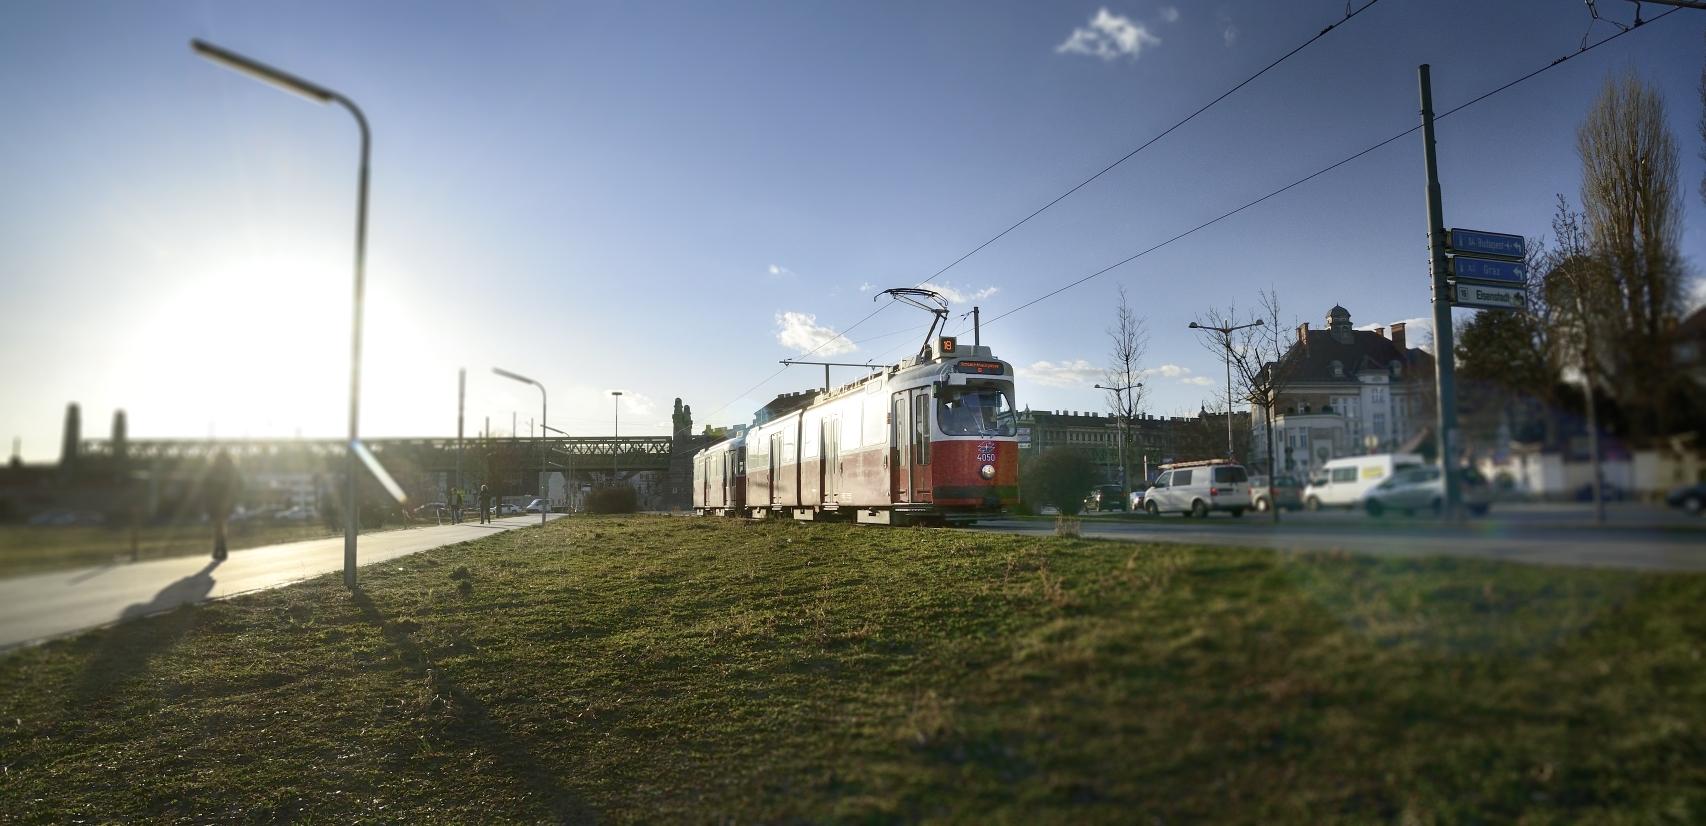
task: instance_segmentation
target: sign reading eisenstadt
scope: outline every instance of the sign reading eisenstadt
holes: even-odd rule
[[[1497,309],[1520,309],[1526,301],[1526,291],[1520,287],[1509,287],[1467,283],[1458,283],[1453,286],[1453,305],[1468,308]]]

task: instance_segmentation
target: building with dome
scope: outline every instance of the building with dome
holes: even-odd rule
[[[1415,450],[1431,435],[1435,423],[1434,356],[1407,343],[1404,324],[1361,330],[1354,330],[1349,310],[1336,305],[1328,312],[1326,329],[1311,329],[1307,323],[1298,327],[1296,340],[1273,369],[1284,370],[1285,386],[1274,407],[1275,455],[1281,473],[1307,474],[1334,457]],[[1265,470],[1267,425],[1262,409],[1253,409],[1251,467]]]

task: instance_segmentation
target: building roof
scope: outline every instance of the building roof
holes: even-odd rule
[[[1403,368],[1399,379],[1416,380],[1431,377],[1434,370],[1433,356],[1417,348],[1400,349],[1397,343],[1379,332],[1367,330],[1340,330],[1337,336],[1332,330],[1299,329],[1299,339],[1292,344],[1280,361],[1286,365],[1287,385],[1333,383],[1356,384],[1358,373],[1377,372],[1389,375],[1394,360]],[[1331,313],[1345,325],[1349,324],[1349,313],[1336,305]],[[1333,368],[1335,361],[1342,366],[1342,375],[1334,375]]]

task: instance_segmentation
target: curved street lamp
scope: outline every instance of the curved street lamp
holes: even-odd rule
[[[541,525],[545,524],[549,507],[547,473],[548,457],[548,441],[545,430],[541,429],[541,469],[539,475],[540,487]],[[548,408],[548,402],[545,388],[537,381],[493,366],[493,372],[498,375],[537,387],[542,395],[542,409],[540,421],[543,426]]]
[[[349,406],[349,443],[346,450],[346,478],[344,582],[347,588],[355,589],[358,531],[357,482],[359,442],[359,406],[362,335],[365,243],[369,181],[370,131],[364,115],[352,101],[336,92],[246,57],[198,39],[192,39],[191,46],[198,55],[222,66],[274,85],[323,105],[334,102],[344,107],[355,119],[362,135],[358,190]]]
[[[1124,447],[1129,431],[1129,417],[1123,402],[1121,402],[1121,431],[1118,455],[1120,464],[1121,508],[1125,508],[1127,499],[1130,491],[1127,481],[1127,465],[1124,454]],[[1143,383],[1139,382],[1121,387],[1106,386],[1095,383],[1094,388],[1111,390],[1116,392],[1116,399],[1120,398],[1119,394],[1143,387]]]
[[[1229,335],[1235,331],[1264,325],[1263,319],[1257,319],[1254,323],[1232,326],[1211,327],[1200,325],[1194,321],[1189,324],[1188,328],[1216,332],[1221,334],[1225,350],[1225,357],[1227,388],[1227,415],[1228,445],[1227,458],[1232,459],[1234,452],[1233,446],[1232,397],[1230,366],[1231,340]]]

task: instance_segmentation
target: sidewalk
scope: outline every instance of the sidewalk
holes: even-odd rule
[[[233,551],[225,562],[214,562],[207,555],[173,558],[0,579],[0,653],[23,645],[170,609],[185,603],[194,603],[280,586],[343,568],[344,540],[342,536]],[[358,564],[367,565],[508,530],[540,524],[537,514],[500,519],[491,524],[468,523],[362,535],[358,545]]]

